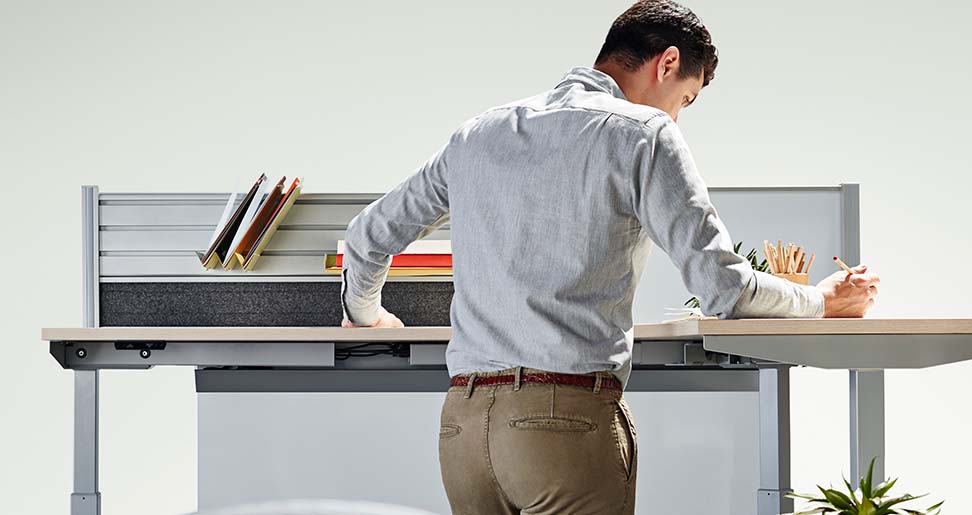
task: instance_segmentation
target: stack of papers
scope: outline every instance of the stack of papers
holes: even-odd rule
[[[666,313],[665,316],[676,316],[679,318],[664,320],[663,323],[671,323],[686,320],[699,320],[716,319],[719,317],[713,316],[705,316],[702,312],[700,308],[695,308],[683,307],[681,308],[665,308],[670,313]]]

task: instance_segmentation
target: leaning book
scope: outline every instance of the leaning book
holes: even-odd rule
[[[263,228],[257,237],[253,247],[245,254],[236,252],[235,256],[243,270],[250,271],[254,268],[262,253],[288,213],[290,209],[294,204],[299,196],[302,186],[301,178],[294,178],[287,186],[283,197],[272,214],[267,225]]]
[[[196,253],[205,268],[212,269],[220,265],[231,252],[231,243],[241,224],[248,210],[263,182],[267,180],[266,175],[261,174],[234,211],[233,207],[238,195],[235,193],[230,196],[224,209],[223,214],[210,241],[210,245],[206,251]]]

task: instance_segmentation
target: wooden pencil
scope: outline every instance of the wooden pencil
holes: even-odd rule
[[[768,246],[772,260],[773,268],[773,272],[778,273],[779,271],[778,258],[775,247],[771,242]]]
[[[798,247],[795,259],[796,263],[795,272],[800,273],[799,268],[803,261],[804,254],[804,250],[802,246]]]
[[[798,273],[802,273],[803,266],[805,262],[805,255],[801,255],[796,271]]]
[[[812,253],[808,262],[807,265],[805,272],[808,274],[815,258],[815,253]]]
[[[849,274],[853,274],[853,271],[842,261],[836,256],[834,256],[833,259],[835,262]]]
[[[784,251],[782,243],[782,240],[778,240],[777,248],[778,256],[778,265],[779,265],[778,269],[782,272],[785,270],[784,255]]]
[[[768,240],[764,240],[764,255],[771,272],[775,273],[775,269],[771,253],[769,249],[769,245]]]

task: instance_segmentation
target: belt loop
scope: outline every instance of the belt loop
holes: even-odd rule
[[[475,379],[476,379],[476,373],[472,373],[469,377],[469,380],[466,389],[464,397],[467,399],[471,397]]]
[[[600,372],[596,373],[596,374],[593,391],[594,394],[598,394],[600,392],[602,384],[602,376]]]
[[[521,383],[522,370],[523,366],[517,366],[514,372],[514,382],[513,391],[517,391],[520,389]]]

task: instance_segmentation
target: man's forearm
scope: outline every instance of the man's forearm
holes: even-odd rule
[[[342,262],[342,278],[341,301],[345,317],[356,326],[369,326],[377,321],[379,308],[381,304],[381,290],[385,282],[392,258],[383,240],[370,225],[374,224],[373,216],[377,213],[372,209],[366,208],[363,212],[358,214],[349,224],[345,234],[345,247]]]
[[[369,326],[374,324],[378,319],[378,314],[381,303],[381,296],[380,285],[376,294],[369,294],[353,293],[353,288],[349,287],[348,272],[348,268],[341,271],[343,275],[341,297],[342,306],[344,317],[357,326]]]
[[[752,276],[744,287],[740,296],[733,308],[724,318],[821,318],[824,313],[824,296],[815,286],[805,286],[762,272],[754,271]]]

